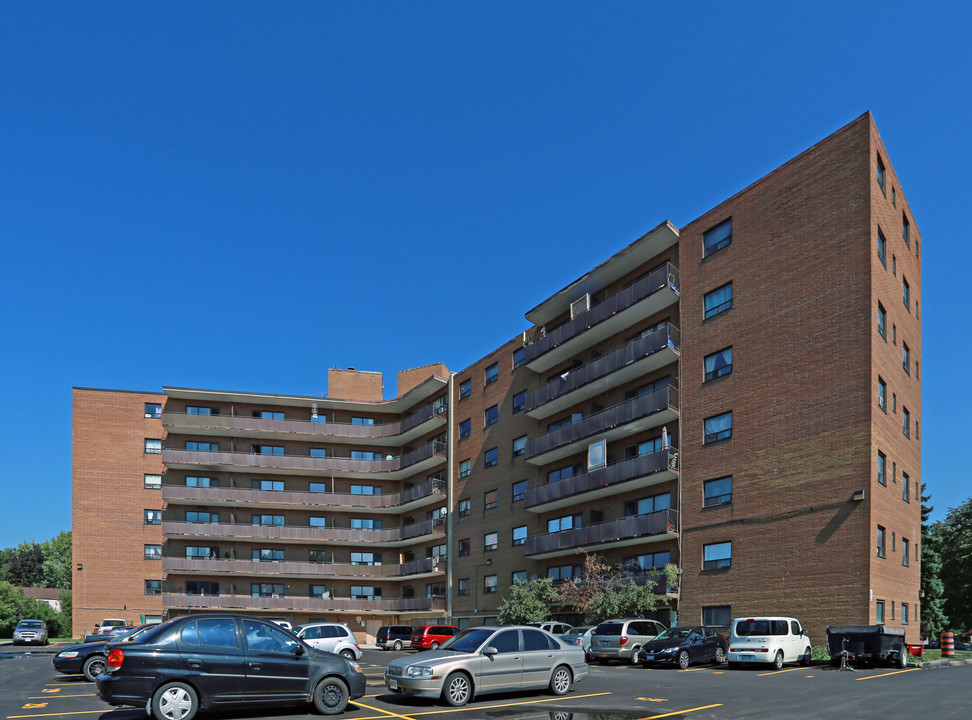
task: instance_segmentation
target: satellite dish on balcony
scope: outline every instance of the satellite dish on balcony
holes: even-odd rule
[[[392,460],[393,458],[394,457],[390,454],[389,454],[384,458],[387,460]]]

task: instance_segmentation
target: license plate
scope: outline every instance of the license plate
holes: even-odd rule
[[[389,679],[389,688],[393,690],[397,690],[398,689],[398,685],[397,680],[393,679]]]
[[[653,660],[655,656],[652,654],[649,654],[644,656],[647,661],[649,661]]]
[[[606,641],[602,640],[603,641],[598,641],[598,645],[602,647],[605,647],[610,645],[610,641]]]
[[[739,660],[746,661],[755,661],[755,656],[753,655],[741,655]]]

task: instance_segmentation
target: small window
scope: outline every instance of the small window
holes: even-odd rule
[[[459,477],[461,478],[468,477],[471,473],[471,462],[469,459],[460,461],[459,466]]]
[[[459,427],[458,434],[460,440],[468,437],[471,433],[471,419],[467,418],[459,423]]]
[[[908,473],[902,472],[902,498],[904,502],[910,503],[910,478]]]
[[[906,567],[910,565],[909,540],[905,538],[902,538],[901,543],[901,553],[902,565]]]
[[[468,596],[470,593],[470,578],[460,578],[458,582],[458,596]]]
[[[493,594],[497,592],[497,575],[489,575],[484,577],[484,585],[483,590],[484,594]]]
[[[484,509],[487,510],[496,508],[498,504],[498,491],[494,489],[484,493]]]
[[[886,486],[887,485],[886,478],[886,467],[887,459],[885,453],[878,451],[877,468],[877,479],[879,483]]]
[[[885,309],[881,303],[878,303],[878,333],[887,341],[887,314]]]
[[[732,372],[733,356],[733,348],[729,347],[711,354],[704,358],[704,381],[707,382]]]
[[[523,391],[513,395],[512,401],[512,414],[515,414],[524,410],[527,391]]]
[[[512,534],[512,545],[516,546],[525,544],[525,541],[527,537],[527,526],[514,527]]]
[[[902,362],[903,368],[906,374],[910,375],[910,350],[907,344],[903,342],[902,345]]]
[[[732,614],[730,605],[724,606],[703,606],[702,611],[702,624],[715,627],[727,627],[731,624]]]
[[[876,624],[885,624],[885,604],[883,600],[876,600]]]
[[[517,457],[525,454],[525,450],[527,442],[528,436],[524,435],[513,440],[513,457]]]
[[[732,283],[730,282],[708,293],[704,297],[704,319],[708,319],[729,309],[732,307],[733,292]]]
[[[146,509],[144,512],[144,524],[151,525],[160,525],[162,518],[162,510],[152,510]]]
[[[144,487],[147,489],[160,489],[161,485],[161,475],[157,474],[144,474]]]
[[[876,177],[879,187],[886,196],[886,173],[885,166],[879,154],[877,157]]]
[[[208,416],[218,414],[218,411],[214,412],[213,408],[202,406],[192,406],[190,405],[186,407],[186,414],[191,415]]]
[[[351,417],[351,424],[354,426],[375,426],[375,419],[366,417]]]
[[[147,454],[161,454],[162,450],[162,443],[161,439],[144,439],[144,452]]]
[[[883,526],[877,525],[877,556],[881,558],[886,558],[886,530]]]
[[[884,380],[879,377],[878,380],[878,407],[886,413],[887,411],[887,386]]]
[[[706,419],[704,422],[704,445],[722,440],[728,439],[732,437],[732,411]]]
[[[464,517],[469,515],[471,511],[471,499],[460,499],[458,506],[458,513],[459,517]]]
[[[902,428],[904,436],[910,438],[910,414],[907,408],[902,405]]]
[[[144,416],[147,418],[160,418],[162,414],[162,405],[159,403],[144,403]]]
[[[512,489],[512,502],[516,502],[524,500],[527,487],[527,481],[523,480],[513,484]]]
[[[887,266],[886,259],[886,240],[880,228],[877,229],[877,255],[882,265]]]
[[[218,452],[219,448],[218,443],[205,441],[185,441],[185,449],[190,451],[201,452]]]
[[[488,427],[498,421],[498,406],[494,405],[486,409],[484,415],[484,426]]]
[[[513,369],[517,368],[524,364],[525,360],[525,347],[521,347],[514,350],[512,358],[513,362]]]
[[[732,544],[730,540],[729,542],[716,543],[704,545],[703,550],[703,570],[727,568],[731,566]]]
[[[484,373],[485,377],[484,385],[488,385],[493,383],[498,380],[498,363],[493,363],[485,369]]]
[[[902,232],[903,238],[907,246],[910,248],[910,224],[905,214],[903,212],[902,217]]]
[[[603,467],[607,464],[606,440],[602,440],[588,445],[588,456],[587,469],[591,470]]]
[[[732,238],[732,221],[731,218],[708,230],[703,235],[703,257],[706,257],[715,252],[731,244]]]
[[[162,554],[160,545],[145,544],[144,547],[144,560],[161,560]]]
[[[327,452],[325,448],[309,448],[309,456],[313,458],[327,458]]]
[[[152,580],[146,579],[144,582],[144,595],[162,595],[162,580]]]
[[[498,463],[498,448],[494,447],[486,451],[485,455],[485,459],[484,466],[488,468],[496,466]]]
[[[465,379],[459,383],[459,400],[463,399],[467,397],[471,394],[471,379]]]
[[[514,571],[511,576],[511,584],[515,584],[519,582],[523,583],[527,582],[527,571]]]
[[[484,534],[484,552],[488,552],[495,551],[498,546],[498,533],[494,532]]]
[[[907,280],[903,276],[902,281],[902,297],[904,306],[910,311],[910,285]]]
[[[460,539],[458,542],[458,556],[466,556],[470,555],[471,543],[470,539]]]
[[[901,603],[901,622],[904,626],[909,624],[909,609],[907,603]]]
[[[707,507],[732,503],[732,475],[720,478],[711,480],[704,482],[704,506]]]

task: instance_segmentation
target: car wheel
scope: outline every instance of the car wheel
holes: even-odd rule
[[[347,648],[342,650],[338,653],[343,657],[348,660],[355,660],[355,655],[353,651]]]
[[[801,665],[806,666],[810,666],[812,661],[812,648],[809,646],[807,646],[804,653],[801,657]]]
[[[721,647],[717,647],[715,654],[715,662],[718,664],[723,664],[725,661],[725,650]]]
[[[314,690],[314,705],[319,712],[326,715],[335,715],[343,712],[346,708],[349,698],[349,691],[344,682],[337,678],[331,677],[320,681]]]
[[[435,650],[439,648],[440,644],[437,642],[432,642],[430,646],[430,650]]]
[[[394,642],[393,649],[396,651],[400,651],[402,648],[402,643],[399,639]]]
[[[778,670],[782,669],[784,660],[782,650],[777,651],[777,652],[772,665],[774,669]]]
[[[902,647],[901,651],[898,653],[897,662],[897,667],[901,669],[907,668],[908,664],[908,652],[906,647]]]
[[[100,654],[96,654],[89,657],[85,662],[82,669],[83,673],[88,681],[94,682],[97,677],[105,673],[107,669],[106,660],[105,656]]]
[[[688,652],[683,650],[679,652],[677,658],[678,664],[680,669],[684,670],[688,668],[690,664],[690,656]]]
[[[151,704],[152,712],[157,720],[192,720],[198,709],[198,697],[195,690],[188,685],[180,682],[175,682],[164,685],[156,691],[152,698]]]
[[[633,647],[629,659],[630,665],[635,665],[639,663],[637,658],[640,651],[640,647]]]
[[[570,690],[572,679],[571,674],[568,668],[564,666],[558,666],[554,671],[553,675],[550,682],[550,691],[555,695],[560,696],[565,694]]]
[[[445,702],[451,706],[456,707],[465,705],[470,699],[472,692],[472,687],[469,677],[463,673],[459,672],[454,672],[447,677],[443,687],[442,696]]]

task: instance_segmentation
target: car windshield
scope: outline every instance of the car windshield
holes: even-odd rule
[[[605,622],[598,626],[593,632],[594,635],[607,635],[620,636],[622,633],[623,623],[615,622]]]
[[[463,631],[449,639],[440,646],[440,649],[446,649],[459,652],[470,653],[475,651],[496,631],[486,628],[476,628]]]
[[[655,640],[685,640],[693,630],[692,628],[684,627],[673,627],[662,632],[655,637]]]
[[[568,632],[563,634],[561,637],[582,637],[592,628],[588,627],[580,627],[578,628],[574,628]]]
[[[22,621],[18,624],[21,629],[39,629],[42,627],[40,621]]]

